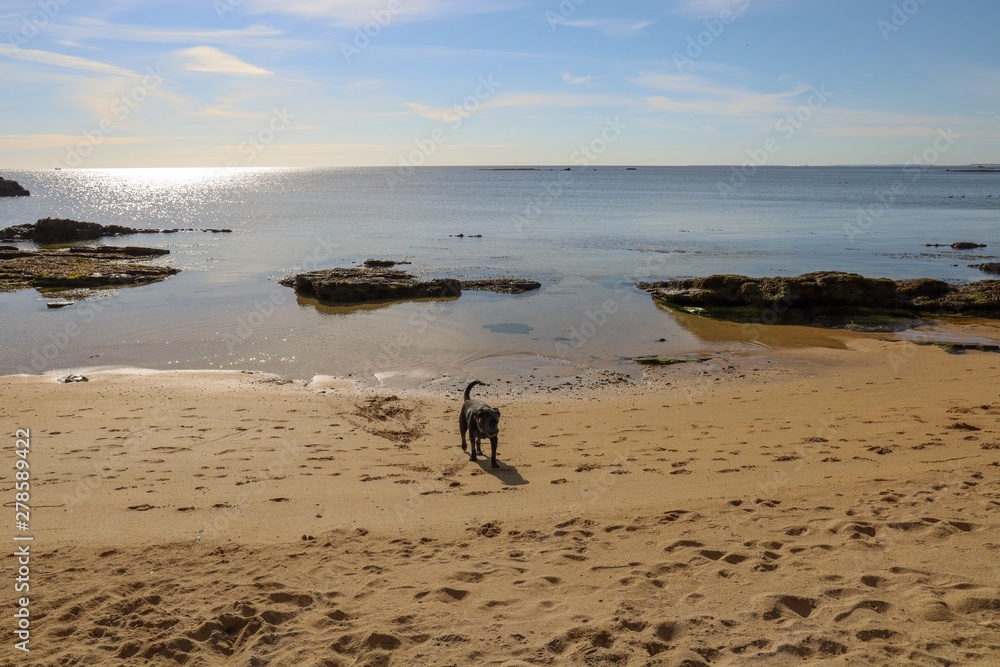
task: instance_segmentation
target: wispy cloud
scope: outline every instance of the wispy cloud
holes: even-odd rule
[[[62,149],[79,143],[82,138],[78,135],[54,134],[30,134],[28,135],[0,135],[0,150],[7,151],[23,151],[45,149]],[[160,137],[136,136],[103,136],[101,144],[129,144],[159,141]]]
[[[468,15],[498,12],[512,9],[524,3],[513,0],[479,0],[472,2],[465,0],[399,0],[401,10],[393,14],[389,11],[387,0],[246,0],[245,5],[250,11],[291,15],[303,18],[325,20],[338,25],[355,26],[382,18],[381,24],[387,24],[393,21],[415,21],[445,19]]]
[[[752,7],[756,10],[768,6],[776,6],[784,4],[791,4],[792,0],[678,0],[672,12],[697,19],[701,19],[721,16],[725,11],[735,15],[741,15]]]
[[[380,47],[384,52],[416,57],[457,58],[485,58],[538,59],[545,58],[549,59],[568,60],[569,58],[559,54],[510,51],[454,47],[428,46],[394,47]]]
[[[562,18],[553,21],[558,25],[587,29],[593,29],[611,37],[628,37],[636,35],[656,22],[650,21],[640,21],[628,19],[599,19],[573,20],[566,18]]]
[[[8,44],[0,44],[0,55],[23,61],[46,65],[83,71],[98,74],[134,77],[136,72],[110,64],[85,58],[57,53],[49,51],[15,48]]]
[[[593,87],[599,85],[600,81],[604,77],[591,76],[575,76],[570,72],[562,72],[560,76],[563,81],[571,85],[586,87]]]
[[[787,112],[797,98],[810,89],[806,84],[800,84],[789,90],[775,93],[764,93],[741,86],[721,83],[698,75],[686,74],[645,73],[631,79],[632,83],[664,93],[647,97],[647,103],[652,108],[663,111],[711,116],[724,116],[747,117],[770,116]]]
[[[223,74],[242,76],[255,76],[270,75],[274,72],[253,65],[211,46],[199,46],[178,51],[174,54],[181,60],[181,68],[188,71]]]
[[[413,102],[407,102],[402,105],[409,110],[412,114],[437,121],[441,121],[445,113],[445,110],[437,109],[425,104]]]
[[[235,29],[178,28],[110,23],[104,20],[89,18],[75,18],[63,23],[55,23],[46,29],[55,38],[81,43],[100,40],[125,42],[182,44],[189,43],[223,45],[233,47],[259,47],[265,44],[272,48],[290,49],[317,48],[323,45],[308,40],[286,38],[283,31],[263,25],[256,25]]]
[[[586,94],[550,92],[520,92],[516,93],[499,94],[483,101],[479,107],[480,110],[495,108],[527,108],[537,111],[544,111],[548,109],[563,109],[618,106],[640,106],[643,102],[639,99],[616,95]],[[407,102],[402,105],[408,109],[407,113],[436,121],[444,121],[451,115],[465,116],[469,113],[457,107],[441,108],[415,102]]]

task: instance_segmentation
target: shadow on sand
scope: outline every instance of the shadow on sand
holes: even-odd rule
[[[515,486],[525,485],[530,483],[520,475],[515,467],[506,465],[498,457],[498,464],[500,467],[495,469],[491,467],[489,455],[481,456],[475,461],[471,462],[477,464],[485,472],[494,476],[504,485]]]

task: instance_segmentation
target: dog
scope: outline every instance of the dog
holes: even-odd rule
[[[470,398],[470,391],[477,385],[489,386],[482,382],[477,380],[470,383],[466,388],[464,394],[464,402],[461,410],[459,424],[462,441],[461,446],[463,451],[467,451],[466,434],[468,430],[471,444],[471,461],[477,461],[477,454],[482,455],[481,442],[482,437],[489,438],[491,445],[491,468],[499,468],[496,458],[498,442],[500,411],[479,400]]]

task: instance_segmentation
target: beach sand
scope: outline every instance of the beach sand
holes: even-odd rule
[[[252,373],[87,371],[87,383],[59,384],[55,375],[0,377],[0,415],[9,433],[3,490],[13,505],[14,430],[31,429],[30,655],[14,650],[13,617],[0,663],[16,665],[687,665],[1000,665],[1000,355],[986,353],[948,354],[942,349],[843,333],[841,344],[719,357],[707,363],[647,369],[644,384],[507,397],[480,386],[476,395],[501,409],[500,470],[469,461],[458,445],[458,413],[465,377],[435,394],[364,389],[322,377],[305,384]]]

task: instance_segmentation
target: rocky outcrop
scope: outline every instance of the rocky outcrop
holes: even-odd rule
[[[43,289],[67,289],[141,285],[159,281],[179,272],[177,268],[141,264],[134,261],[139,258],[148,258],[169,254],[167,250],[151,248],[99,246],[33,250],[0,250],[0,291],[10,291],[32,287]]]
[[[14,180],[11,180],[0,177],[0,197],[26,196],[30,196],[30,191],[26,189]]]
[[[461,287],[459,281],[452,279],[420,280],[405,271],[385,268],[335,268],[304,273],[282,279],[279,284],[293,288],[298,295],[313,298],[325,303],[356,303],[423,298],[444,298],[461,296]]]
[[[474,291],[488,291],[507,294],[519,294],[541,288],[541,284],[535,281],[510,277],[501,277],[503,278],[469,280],[461,281],[461,286],[463,290]]]
[[[423,298],[452,298],[460,296],[463,290],[518,294],[540,288],[540,283],[519,278],[508,277],[462,281],[449,278],[421,280],[402,270],[387,268],[382,261],[365,261],[365,268],[338,268],[314,271],[287,277],[281,280],[280,284],[292,288],[301,296],[314,298],[327,303],[358,303]]]
[[[973,242],[956,242],[949,245],[936,243],[932,244],[925,244],[925,247],[949,247],[956,250],[967,250],[978,249],[987,247],[987,245]]]
[[[0,229],[0,241],[33,241],[40,244],[52,244],[96,240],[101,238],[137,234],[164,233],[172,233],[180,231],[198,231],[194,229],[139,229],[114,224],[110,225],[66,219],[45,218],[33,223]],[[207,232],[221,233],[232,232],[228,229],[206,229]]]
[[[970,265],[971,268],[976,268],[984,272],[989,273],[996,274],[1000,274],[1000,262],[987,262],[982,264]]]
[[[834,272],[817,272],[794,277],[752,278],[736,275],[717,275],[701,278],[638,284],[638,286],[666,304],[692,310],[703,309],[706,314],[733,321],[814,324],[829,326],[843,326],[858,318],[897,317],[907,318],[959,314],[1000,318],[1000,281],[984,281],[961,285],[930,279],[896,281],[884,278],[867,278],[857,274]]]

